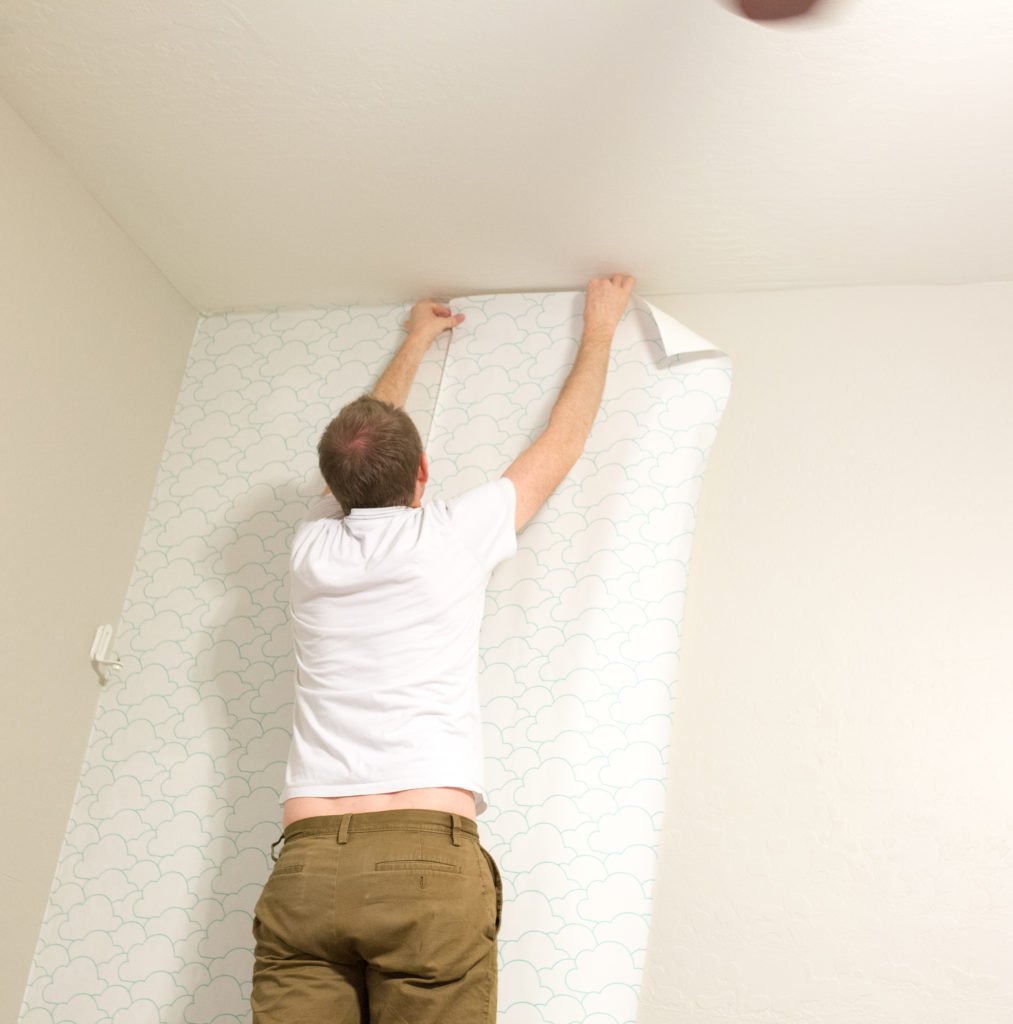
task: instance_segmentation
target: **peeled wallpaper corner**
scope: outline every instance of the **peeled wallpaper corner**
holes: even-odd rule
[[[662,311],[647,301],[634,296],[633,310],[643,309],[654,322],[654,329],[657,333],[666,356],[670,357],[689,356],[724,356],[724,353],[713,344],[700,336],[670,315]]]

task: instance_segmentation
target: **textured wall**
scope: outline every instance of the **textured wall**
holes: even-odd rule
[[[270,866],[266,850],[279,831],[278,797],[287,750],[292,680],[285,583],[291,528],[318,487],[313,447],[320,428],[338,407],[374,381],[398,340],[402,308],[235,314],[202,320],[191,355],[125,607],[118,644],[126,675],[102,695],[26,999],[23,1024],[234,1024],[245,1019],[251,961],[250,913]],[[679,625],[697,490],[730,381],[726,359],[662,367],[660,343],[642,336],[631,314],[616,345],[602,413],[580,466],[521,535],[520,551],[493,578],[483,636],[482,688],[490,811],[480,819],[484,842],[501,863],[507,897],[501,943],[501,1007],[509,1020],[632,1022],[648,935],[657,840],[661,830]],[[463,304],[467,329],[458,329],[440,386],[444,341],[427,358],[409,403],[425,436],[435,407],[429,446],[434,480],[448,496],[503,469],[543,422],[576,350],[579,296],[482,297]]]
[[[592,274],[629,268],[644,294],[1008,278],[1013,269],[1013,138],[1008,111],[1013,85],[1013,6],[1006,0],[824,1],[813,19],[765,27],[734,16],[732,0],[620,3],[604,0],[520,0],[505,4],[452,0],[400,3],[154,0],[4,0],[0,28],[0,88],[198,309],[393,301],[409,294],[572,287]]]

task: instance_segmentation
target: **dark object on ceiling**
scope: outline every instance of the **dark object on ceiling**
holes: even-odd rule
[[[761,21],[768,21],[781,20],[801,16],[809,13],[820,0],[735,0],[734,5],[742,15],[752,20]]]

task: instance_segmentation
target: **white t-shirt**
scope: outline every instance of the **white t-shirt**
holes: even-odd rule
[[[495,565],[516,552],[515,489],[509,478],[501,477],[474,488],[449,501],[437,500],[417,508],[405,506],[354,509],[345,517],[331,495],[316,504],[296,530],[291,557],[291,615],[296,663],[296,681],[292,739],[281,801],[297,796],[336,796],[389,792],[412,788],[456,786],[476,793],[476,815],[487,809],[477,674],[479,634],[488,580]]]

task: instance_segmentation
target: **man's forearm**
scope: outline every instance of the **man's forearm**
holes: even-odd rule
[[[586,329],[575,361],[550,414],[549,429],[566,444],[582,450],[586,442],[600,407],[610,356],[613,332],[606,328],[591,327]]]
[[[422,359],[430,344],[429,340],[416,334],[409,334],[385,370],[371,393],[376,398],[403,408]]]
[[[540,508],[581,457],[600,406],[610,361],[613,337],[635,283],[631,275],[614,274],[607,278],[594,278],[589,282],[584,307],[584,324],[581,342],[576,358],[550,413],[548,426],[513,462],[503,474],[513,483],[516,494],[514,529],[520,530]]]

